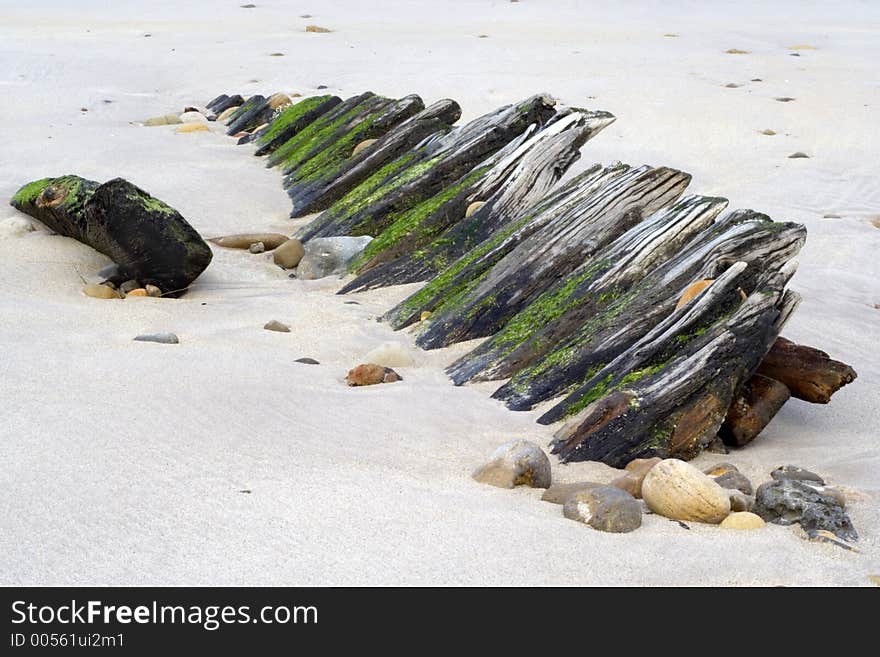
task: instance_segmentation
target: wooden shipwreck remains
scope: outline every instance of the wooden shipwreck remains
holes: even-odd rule
[[[691,458],[719,436],[730,445],[744,446],[758,434],[790,396],[821,404],[855,377],[853,369],[819,351],[788,342],[778,335],[797,305],[798,296],[786,288],[806,236],[805,228],[749,210],[726,211],[727,199],[685,194],[691,175],[664,166],[593,165],[561,183],[587,141],[615,120],[608,112],[561,107],[542,93],[455,127],[462,109],[448,98],[426,107],[417,96],[389,100],[369,92],[347,99],[320,95],[274,111],[264,127],[271,98],[220,96],[209,104],[213,111],[239,105],[228,119],[230,135],[245,129],[253,133],[257,153],[282,171],[295,217],[321,211],[297,234],[304,242],[316,237],[368,235],[375,238],[350,267],[355,276],[341,287],[341,294],[406,283],[426,283],[381,318],[397,330],[412,326],[419,346],[430,350],[477,338],[486,338],[446,370],[455,383],[499,381],[494,397],[516,411],[543,405],[539,423],[563,422],[552,448],[563,460],[600,460],[619,467],[636,458],[650,456]]]

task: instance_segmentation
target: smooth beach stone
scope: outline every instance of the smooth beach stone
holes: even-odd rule
[[[756,514],[745,511],[743,512],[734,512],[729,515],[720,523],[720,527],[728,529],[748,530],[755,529],[760,529],[766,525],[765,521]]]
[[[157,298],[162,296],[162,290],[156,286],[149,284],[145,286],[146,293],[147,291],[148,296]]]
[[[111,286],[104,284],[88,284],[83,289],[83,293],[87,296],[94,298],[105,299],[121,299],[119,292]]]
[[[728,489],[727,491],[729,496],[731,511],[734,512],[738,512],[751,511],[754,504],[754,497],[735,489]]]
[[[486,203],[482,201],[476,201],[469,204],[465,212],[465,218],[469,218]]]
[[[204,123],[185,123],[179,126],[174,132],[181,133],[208,132],[209,130],[208,126]]]
[[[172,114],[155,117],[144,120],[142,125],[152,127],[157,126],[181,124],[182,122],[178,115]]]
[[[655,465],[646,475],[642,485],[642,496],[650,509],[656,513],[675,520],[693,521],[716,524],[722,521],[730,512],[729,494],[710,477],[686,462],[675,459],[666,459]]]
[[[295,362],[303,364],[314,365],[318,365],[321,363],[313,358],[307,357],[303,357],[301,358],[295,359],[294,363]]]
[[[202,116],[205,120],[213,122],[216,121],[217,114],[208,108],[199,106],[186,106],[180,118],[185,121],[183,118],[183,114],[196,113]]]
[[[810,156],[802,152],[796,152],[788,156],[789,159],[809,159]]]
[[[858,539],[857,533],[844,509],[834,497],[821,493],[806,483],[798,480],[776,480],[762,484],[758,489],[753,512],[760,516],[766,521],[784,525],[799,523],[809,536],[813,536],[819,530],[829,531],[844,540],[853,541]]]
[[[273,254],[273,260],[275,264],[285,269],[292,269],[298,266],[305,253],[304,247],[298,239],[292,238],[275,248]]]
[[[597,530],[615,533],[625,533],[633,531],[641,525],[641,507],[634,497],[625,491],[613,486],[602,486],[576,493],[567,499],[563,506],[563,515],[567,518],[585,523]]]
[[[352,158],[357,155],[364,150],[368,148],[378,141],[378,139],[368,139],[360,142],[355,146],[351,154]]]
[[[704,279],[693,283],[686,288],[677,303],[676,310],[685,305],[698,296],[715,281],[712,279]]]
[[[365,363],[357,366],[349,371],[346,377],[346,381],[349,386],[364,386],[401,381],[402,379],[395,371],[390,368],[373,363]]]
[[[133,289],[126,293],[126,298],[131,297],[149,297],[147,290],[144,288],[137,288]]]
[[[424,321],[430,318],[433,312],[429,311],[422,311],[420,314],[420,321]]]
[[[259,241],[252,244],[248,247],[249,252],[253,254],[257,254],[265,252],[266,248],[263,242]]]
[[[179,115],[179,117],[182,123],[206,123],[208,120],[206,116],[198,111],[186,111]]]
[[[149,342],[164,344],[178,344],[179,340],[175,333],[168,332],[161,332],[161,333],[137,335],[134,339],[134,341]]]
[[[513,440],[499,446],[491,455],[488,462],[478,468],[472,476],[477,482],[504,488],[513,488],[520,485],[536,488],[548,488],[551,484],[551,467],[549,459],[543,450],[533,442],[525,440]]]
[[[308,25],[305,29],[306,32],[315,33],[329,33],[333,30],[319,26],[315,25]]]
[[[613,480],[609,485],[619,488],[626,491],[635,498],[642,498],[642,492],[641,491],[644,478],[651,468],[663,460],[658,457],[645,459],[635,459],[626,465],[626,474]]]
[[[266,250],[273,250],[285,243],[290,239],[285,235],[273,233],[246,233],[224,236],[211,239],[209,241],[225,248],[245,249],[249,249],[251,245],[258,242],[262,242]]]
[[[556,504],[563,504],[571,497],[577,493],[602,486],[602,483],[586,482],[564,483],[553,483],[543,494],[541,500]]]
[[[771,478],[778,481],[785,480],[792,480],[801,481],[805,483],[812,484],[824,485],[825,481],[817,474],[810,471],[794,465],[785,465],[777,468],[771,472]]]
[[[734,465],[727,463],[720,463],[704,470],[704,473],[714,479],[722,488],[739,490],[746,495],[754,495],[754,489],[749,479],[740,473]]]
[[[240,106],[232,106],[221,112],[218,116],[216,120],[219,122],[223,122],[231,116]]]
[[[351,262],[360,255],[373,238],[369,236],[347,237],[336,237],[314,238],[304,244],[304,255],[297,268],[297,278],[308,280],[318,279],[332,275],[345,275]]]
[[[281,92],[279,92],[270,96],[267,100],[267,104],[271,109],[276,110],[286,107],[292,103],[292,99],[288,95]]]
[[[283,323],[276,320],[272,320],[265,324],[263,328],[266,330],[288,333],[290,332],[289,326]]]

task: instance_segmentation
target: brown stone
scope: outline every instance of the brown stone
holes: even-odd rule
[[[556,504],[564,504],[569,498],[578,493],[583,491],[602,486],[602,483],[586,482],[564,483],[557,483],[552,485],[546,490],[541,499],[548,502]]]
[[[688,286],[682,294],[676,306],[677,309],[685,305],[698,296],[715,281],[712,279],[704,279],[695,282]]]
[[[291,98],[286,94],[280,92],[272,95],[267,100],[269,107],[275,110],[285,107],[291,104],[292,102]]]
[[[832,359],[824,352],[814,348],[796,344],[780,336],[776,341],[758,368],[757,373],[783,383],[790,391],[792,396],[813,403],[827,404],[835,392],[856,379],[857,375],[853,368],[846,364]]]
[[[403,380],[393,369],[372,363],[366,364],[361,364],[349,371],[346,380],[349,386],[360,386],[373,385],[381,383],[389,383]]]
[[[273,233],[247,233],[224,236],[208,240],[218,245],[226,248],[245,249],[249,249],[251,245],[259,242],[263,243],[265,250],[270,251],[275,249],[287,242],[290,238],[286,235]]]
[[[678,459],[666,459],[651,468],[645,477],[642,488],[643,498],[651,510],[660,515],[678,520],[719,524],[730,512],[729,492],[723,489],[712,479],[693,466]]]
[[[126,298],[131,297],[149,297],[147,290],[143,288],[136,288],[126,293]]]
[[[368,139],[358,143],[354,148],[351,154],[352,158],[357,155],[364,150],[368,148],[379,140],[375,139]]]
[[[658,463],[663,460],[658,457],[644,459],[635,459],[626,465],[626,474],[612,481],[609,485],[619,488],[626,491],[639,500],[642,496],[641,490],[643,481],[647,473]]]
[[[329,33],[333,30],[319,26],[315,25],[308,25],[305,29],[306,32],[315,33]]]
[[[275,249],[273,255],[273,259],[275,264],[285,269],[291,269],[296,267],[302,259],[305,253],[303,245],[298,239],[293,238],[286,241]]]
[[[188,133],[206,131],[210,131],[207,125],[203,123],[198,123],[192,122],[190,123],[185,123],[179,126],[176,130],[177,133]]]
[[[83,289],[83,293],[87,296],[102,299],[119,299],[120,295],[118,291],[109,285],[97,284],[88,284]]]

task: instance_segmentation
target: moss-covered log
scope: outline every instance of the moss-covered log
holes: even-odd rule
[[[445,134],[426,139],[420,146],[386,165],[331,206],[312,222],[301,230],[297,237],[304,240],[319,236],[350,235],[378,235],[404,212],[438,193],[465,175],[486,158],[499,150],[526,130],[530,124],[544,125],[555,113],[553,100],[542,94],[530,98],[517,105],[504,107]]]
[[[118,178],[102,184],[72,175],[55,178],[47,178],[24,185],[13,197],[11,203],[15,208],[32,216],[60,235],[71,237],[110,257],[118,268],[109,281],[117,285],[132,278],[144,285],[155,285],[167,296],[179,296],[208,265],[212,258],[211,250],[201,237],[177,211],[129,182]]]
[[[306,155],[300,163],[294,164],[289,160],[285,162],[287,175],[284,181],[284,187],[295,194],[312,185],[336,178],[343,171],[356,146],[366,140],[378,139],[396,126],[423,110],[424,104],[419,96],[411,95],[399,100],[378,103],[373,111],[358,116],[351,121],[342,123],[334,133],[329,135],[322,146],[314,150],[312,154]],[[295,208],[291,213],[292,217],[299,215],[300,211]]]
[[[288,193],[293,203],[292,216],[300,216],[324,210],[382,168],[413,149],[429,136],[445,134],[460,117],[461,109],[454,100],[445,99],[434,103],[385,133],[377,137],[377,141],[368,147],[340,161],[338,166],[310,180],[298,181],[288,186]],[[367,136],[362,141],[374,138]]]
[[[787,386],[794,397],[812,403],[827,404],[836,391],[855,380],[857,375],[852,367],[842,362],[831,359],[829,355],[821,350],[795,343],[784,338],[779,338],[773,345],[758,369],[758,373],[779,381]]]
[[[611,181],[589,199],[570,216],[550,224],[521,243],[494,266],[484,277],[452,304],[429,318],[427,327],[415,341],[425,349],[444,347],[456,342],[490,335],[502,328],[504,324],[562,277],[566,277],[590,257],[624,232],[661,208],[675,201],[685,191],[691,175],[665,167],[642,167],[628,172]]]
[[[453,306],[462,295],[482,279],[493,266],[529,237],[556,221],[567,220],[585,204],[587,199],[604,186],[630,170],[628,166],[620,164],[609,167],[594,165],[497,230],[488,237],[471,245],[465,253],[442,271],[425,286],[392,309],[382,318],[396,329],[401,329],[419,320],[422,312],[442,312],[445,308]]]
[[[593,305],[575,306],[547,324],[508,356],[508,363],[520,368],[493,396],[504,400],[508,407],[517,410],[529,409],[537,403],[567,392],[564,399],[538,420],[543,423],[550,423],[577,412],[601,391],[595,375],[673,313],[682,295],[696,281],[714,280],[736,261],[750,265],[737,280],[746,294],[754,291],[757,280],[767,272],[779,269],[796,255],[805,240],[805,231],[801,225],[773,222],[764,215],[750,211],[736,211],[726,215],[691,240],[669,260],[662,262],[633,284],[607,290]],[[679,335],[676,340],[682,347],[705,332],[706,326],[697,326],[692,332]],[[543,347],[544,339],[551,345],[550,349]],[[530,355],[532,349],[540,356]]]
[[[748,266],[742,262],[731,265],[697,300],[678,309],[592,377],[598,390],[579,415],[557,432],[552,450],[564,461],[598,460],[619,468],[633,459],[656,456],[688,459],[693,457],[714,439],[737,389],[751,376],[797,303],[797,296],[783,289],[792,271],[775,271],[759,278],[753,292],[743,301],[740,290],[749,285]],[[677,336],[693,333],[698,327],[705,330],[682,345]]]
[[[229,118],[227,122],[227,135],[234,135],[242,131],[248,130],[265,122],[263,119],[268,119],[272,112],[267,98],[261,95],[255,95],[246,100]]]
[[[567,109],[553,117],[544,129],[527,131],[450,186],[400,216],[370,244],[355,265],[358,277],[342,289],[340,293],[423,280],[449,263],[449,255],[467,252],[466,244],[478,232],[490,234],[537,202],[580,156],[580,149],[587,140],[613,121],[609,113]],[[476,201],[484,204],[467,218],[466,211]],[[463,223],[467,226],[462,230],[456,230]]]
[[[487,381],[507,378],[548,352],[571,334],[612,305],[630,288],[638,284],[652,270],[675,255],[692,238],[711,224],[727,205],[726,199],[697,196],[688,196],[633,227],[581,265],[568,277],[555,284],[513,317],[499,332],[451,365],[447,370],[454,382],[459,385],[467,381]]]
[[[263,156],[271,153],[295,136],[318,118],[340,104],[342,100],[337,96],[325,95],[305,98],[282,109],[276,114],[265,131],[255,139],[257,146],[255,156]]]

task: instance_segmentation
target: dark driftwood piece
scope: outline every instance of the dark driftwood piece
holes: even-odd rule
[[[554,101],[545,95],[537,95],[514,106],[507,106],[444,134],[428,138],[417,148],[389,164],[345,195],[299,232],[298,237],[304,241],[319,236],[350,235],[377,235],[389,225],[395,217],[434,195],[470,171],[485,158],[498,151],[528,128],[530,124],[544,125],[555,114]]]
[[[671,258],[693,237],[708,226],[727,205],[726,199],[695,196],[688,196],[631,228],[580,266],[568,277],[555,284],[511,319],[499,332],[451,365],[447,370],[454,382],[459,385],[470,380],[479,381],[503,379],[522,369],[551,350],[572,333],[590,321],[618,299],[622,291],[638,284],[653,268]]]
[[[386,100],[379,102],[371,112],[359,115],[351,121],[343,123],[324,141],[322,146],[303,158],[300,164],[287,164],[285,170],[287,174],[283,184],[285,188],[297,192],[317,181],[335,178],[343,170],[355,147],[365,140],[378,139],[396,126],[425,109],[423,102],[418,96],[412,95],[398,100]],[[294,209],[290,215],[298,215],[298,210]]]
[[[277,114],[268,127],[261,135],[256,137],[257,148],[255,152],[255,156],[263,156],[271,153],[295,136],[318,118],[341,103],[341,99],[336,96],[325,95],[325,96],[307,98],[286,107]]]
[[[690,180],[690,175],[670,168],[643,167],[628,172],[612,180],[601,190],[595,194],[567,220],[555,221],[520,244],[493,267],[480,281],[449,309],[430,318],[427,327],[416,340],[419,346],[430,349],[447,346],[455,342],[491,335],[561,277],[567,276],[583,262],[623,232],[666,205],[675,201],[684,191]]]
[[[229,118],[227,125],[227,135],[234,135],[242,131],[248,130],[263,123],[262,118],[270,116],[272,111],[267,98],[261,95],[256,95],[251,97],[234,112]]]
[[[240,106],[245,102],[242,96],[238,94],[231,95],[221,94],[221,95],[211,100],[205,107],[218,115],[230,107],[236,107]]]
[[[540,348],[542,339],[548,339],[553,346],[516,373],[493,396],[504,400],[510,409],[522,410],[567,391],[567,396],[538,420],[542,423],[551,423],[578,411],[604,390],[604,380],[610,372],[601,373],[611,363],[674,313],[678,300],[694,281],[715,279],[733,263],[742,261],[745,271],[737,280],[744,293],[753,292],[758,279],[769,272],[778,270],[796,255],[804,242],[805,232],[801,225],[771,222],[766,216],[750,211],[736,211],[725,216],[693,239],[673,257],[652,270],[635,285],[622,287],[599,297],[591,315],[582,314],[590,307],[577,307],[550,323],[519,349],[516,358],[528,357],[527,348]],[[708,329],[705,322],[674,336],[676,348],[684,348]],[[647,362],[641,368],[657,364]],[[560,342],[554,335],[564,336]]]
[[[213,257],[210,247],[178,212],[134,185],[122,179],[114,179],[103,184],[70,175],[35,181],[24,186],[13,196],[11,203],[15,208],[34,217],[59,234],[73,238],[110,257],[117,266],[117,271],[109,280],[117,285],[131,279],[156,286],[167,296],[179,296],[208,265]]]
[[[756,373],[741,386],[734,397],[718,433],[724,443],[740,447],[750,443],[769,423],[790,397],[791,393],[785,385],[775,380]]]
[[[732,265],[702,294],[690,303],[678,309],[596,374],[598,392],[576,417],[557,432],[552,450],[564,461],[599,460],[615,467],[621,467],[634,458],[655,456],[690,459],[713,440],[741,383],[750,377],[797,304],[797,296],[783,289],[793,270],[769,273],[758,280],[752,293],[743,301],[740,290],[750,286],[747,264],[739,262]],[[693,333],[700,328],[701,333],[679,345],[677,337]]]
[[[442,312],[446,307],[450,307],[498,262],[529,237],[556,221],[570,219],[571,215],[576,215],[587,199],[606,184],[630,170],[626,165],[616,165],[604,168],[599,165],[594,165],[574,178],[541,201],[501,227],[490,236],[470,246],[466,253],[449,265],[425,286],[392,309],[382,318],[396,329],[401,329],[419,320],[421,312]]]
[[[581,145],[614,120],[609,113],[567,109],[554,116],[542,131],[528,131],[480,164],[454,184],[401,216],[372,242],[356,265],[359,276],[339,292],[344,293],[427,279],[448,263],[450,256],[466,252],[468,239],[480,241],[478,234],[489,235],[539,200],[579,157]],[[470,217],[465,217],[467,207],[476,200],[485,203]]]
[[[324,210],[383,167],[414,148],[428,136],[443,134],[460,118],[461,110],[456,101],[445,99],[431,105],[392,129],[374,143],[357,154],[343,160],[335,170],[325,172],[314,180],[294,183],[287,190],[293,204],[292,216],[300,216]]]
[[[796,344],[784,338],[779,338],[773,345],[758,369],[758,373],[781,382],[791,391],[792,396],[809,402],[824,404],[828,403],[835,392],[856,379],[856,372],[847,364],[831,359],[827,353],[811,347]]]

